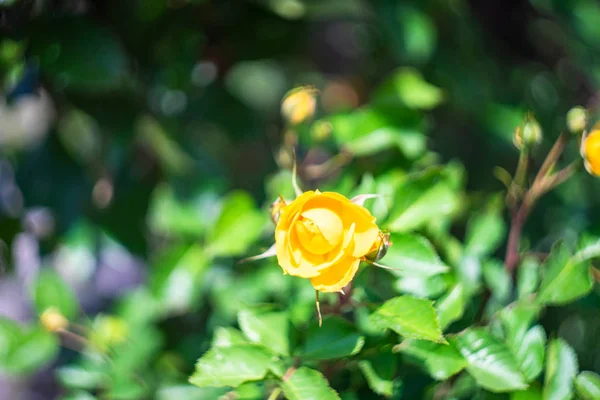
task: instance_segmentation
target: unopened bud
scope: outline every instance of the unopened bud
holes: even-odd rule
[[[578,106],[569,110],[566,117],[568,130],[574,134],[581,134],[586,128],[588,120],[588,114],[586,109],[582,107]]]
[[[516,128],[514,133],[513,142],[519,150],[530,148],[538,144],[542,141],[542,131],[541,127],[535,118],[532,113],[528,113],[523,122],[523,123]]]
[[[68,320],[56,308],[52,307],[47,309],[41,314],[40,319],[41,324],[47,331],[52,332],[56,332],[66,328],[69,324]]]
[[[390,239],[390,233],[388,232],[380,231],[376,239],[368,253],[365,255],[365,259],[370,262],[376,262],[382,259],[386,254],[388,249],[391,244]]]
[[[281,111],[284,118],[293,125],[299,124],[313,117],[316,107],[316,98],[317,90],[311,86],[303,86],[290,90],[285,96],[281,105]]]
[[[280,214],[282,210],[286,205],[286,204],[285,200],[281,197],[279,197],[271,204],[270,209],[270,213],[272,222],[276,225],[279,219]]]

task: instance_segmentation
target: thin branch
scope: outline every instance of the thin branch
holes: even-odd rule
[[[551,149],[543,163],[530,188],[526,191],[522,202],[514,212],[513,212],[505,257],[505,267],[507,271],[513,274],[519,262],[519,254],[518,249],[522,234],[523,229],[531,209],[535,203],[541,196],[570,178],[576,170],[580,161],[576,161],[558,172],[548,176],[548,172],[556,163],[564,150],[570,136],[563,132],[558,138]]]
[[[275,400],[278,398],[282,391],[279,387],[276,387],[272,392],[268,399],[269,400]]]
[[[563,132],[557,139],[547,156],[542,165],[538,173],[535,178],[534,182],[539,181],[544,177],[556,162],[564,150],[570,136]]]

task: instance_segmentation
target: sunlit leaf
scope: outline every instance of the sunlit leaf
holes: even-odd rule
[[[229,347],[221,347],[213,348],[203,355],[198,361],[196,365],[195,371],[190,378],[190,383],[200,387],[216,387],[229,386],[236,387],[244,382],[263,379],[273,362],[273,356],[266,349],[261,346],[248,344],[249,345],[237,345]]]
[[[375,368],[374,364],[369,361],[364,360],[360,361],[358,365],[360,369],[365,377],[370,388],[376,393],[380,395],[388,397],[392,395],[393,391],[393,381],[389,379],[382,378]]]
[[[466,298],[462,284],[460,283],[451,288],[446,295],[436,301],[436,307],[438,316],[442,329],[446,327],[451,323],[461,318],[464,312],[466,304]]]
[[[216,388],[212,387],[202,388],[190,385],[180,384],[181,385],[166,386],[159,388],[157,391],[155,399],[158,400],[170,400],[177,399],[194,400],[217,399],[229,392],[229,388]]]
[[[438,173],[434,171],[418,176],[412,177],[401,184],[397,189],[396,202],[393,209],[390,213],[389,228],[394,232],[404,232],[419,228],[429,222],[437,219],[451,215],[457,208],[459,199],[456,193],[452,190],[447,181]]]
[[[323,375],[318,371],[305,367],[300,367],[286,380],[281,384],[285,397],[289,400],[339,400],[340,398],[336,391],[331,388]]]
[[[424,363],[429,374],[434,378],[438,380],[445,380],[456,374],[462,370],[467,366],[467,362],[452,344],[439,344],[427,341],[419,340],[407,340],[396,346],[393,351],[399,351],[405,354],[415,357]]]
[[[220,200],[214,192],[210,190],[206,190],[197,196],[187,201],[182,200],[177,198],[173,189],[171,186],[164,184],[157,187],[153,192],[148,212],[148,223],[153,231],[168,236],[183,235],[197,238],[204,234],[207,229],[215,221],[215,216],[220,211]]]
[[[575,389],[577,394],[584,400],[595,400],[600,399],[600,375],[594,372],[588,371],[582,371],[577,377],[575,381]]]
[[[446,272],[450,269],[442,262],[434,248],[428,240],[421,236],[413,234],[391,234],[390,239],[391,245],[381,263],[399,270],[391,272],[400,275],[412,275],[426,277]]]
[[[242,344],[248,343],[248,340],[244,336],[242,332],[234,328],[230,327],[218,327],[215,331],[213,336],[212,345],[214,347],[229,347]]]
[[[555,246],[550,255],[543,264],[544,276],[536,300],[543,304],[554,304],[558,305],[567,303],[585,295],[592,289],[593,283],[593,279],[589,267],[589,263],[585,261],[579,261],[573,257],[566,244],[562,243]]]
[[[536,258],[530,257],[525,257],[519,266],[517,272],[517,289],[519,300],[534,293],[538,286],[540,281],[540,263]]]
[[[513,355],[507,347],[483,328],[469,328],[451,340],[456,347],[469,364],[466,367],[467,371],[472,375],[481,387],[494,392],[506,392],[523,389],[527,387],[525,380]]]
[[[384,150],[397,149],[407,158],[414,159],[423,154],[426,149],[425,136],[417,130],[408,128],[397,119],[384,112],[371,108],[365,107],[350,113],[338,114],[326,119],[331,124],[333,136],[341,148],[358,156],[365,156],[375,154]]]
[[[432,302],[430,300],[417,298],[409,296],[400,296],[387,301],[374,312],[371,316],[371,320],[373,324],[381,329],[390,329],[407,338],[422,339],[437,342],[445,342],[441,330],[438,318]]]
[[[501,261],[494,259],[490,259],[483,263],[483,276],[487,286],[491,291],[494,297],[499,301],[504,302],[508,300],[512,291],[512,279]]]
[[[479,214],[477,214],[469,220],[465,241],[465,251],[471,255],[480,256],[492,254],[498,248],[505,236],[506,228],[502,217],[499,212],[493,211],[489,211]]]
[[[441,103],[444,97],[442,90],[424,80],[422,76],[417,70],[409,68],[402,68],[397,70],[379,87],[374,96],[374,100],[375,104],[390,105],[402,105],[412,109],[421,109],[428,110],[434,108]]]
[[[573,384],[578,371],[578,365],[576,355],[572,348],[563,340],[559,338],[551,341],[548,347],[546,360],[545,381],[543,396],[543,400],[566,400],[573,398]]]
[[[247,193],[239,191],[232,193],[224,200],[221,213],[214,227],[208,236],[209,245],[208,248],[211,255],[218,256],[236,256],[244,254],[252,243],[259,237],[267,220],[265,215],[256,208],[252,199]]]
[[[245,336],[252,342],[261,344],[278,354],[289,355],[289,318],[286,312],[263,312],[257,311],[245,310],[238,313],[238,322]]]

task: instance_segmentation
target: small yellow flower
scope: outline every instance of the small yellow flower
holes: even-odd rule
[[[40,323],[47,331],[52,332],[56,332],[65,329],[69,324],[68,320],[60,312],[60,311],[53,307],[50,307],[43,312],[40,316]]]
[[[331,192],[307,191],[281,209],[275,232],[275,250],[278,261],[284,273],[309,279],[316,290],[322,292],[338,292],[351,281],[356,273],[361,260],[371,251],[380,233],[374,218],[366,208],[337,193]]]
[[[600,176],[600,129],[595,129],[590,133],[583,136],[581,147],[581,154],[584,159],[584,163],[586,168],[589,173],[596,176]]]
[[[310,118],[314,115],[316,107],[316,96],[317,90],[310,86],[302,86],[289,91],[284,98],[281,105],[281,110],[283,117],[293,125],[296,125]]]

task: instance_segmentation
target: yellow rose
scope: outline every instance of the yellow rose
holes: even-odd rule
[[[318,292],[338,292],[351,281],[356,273],[361,259],[370,252],[380,232],[374,218],[368,210],[339,194],[331,192],[322,193],[317,190],[305,192],[281,209],[275,232],[275,250],[279,264],[286,274],[310,279],[313,286]]]
[[[600,176],[600,130],[593,130],[590,134],[585,136],[582,143],[582,156],[584,157],[586,169],[593,175]]]

